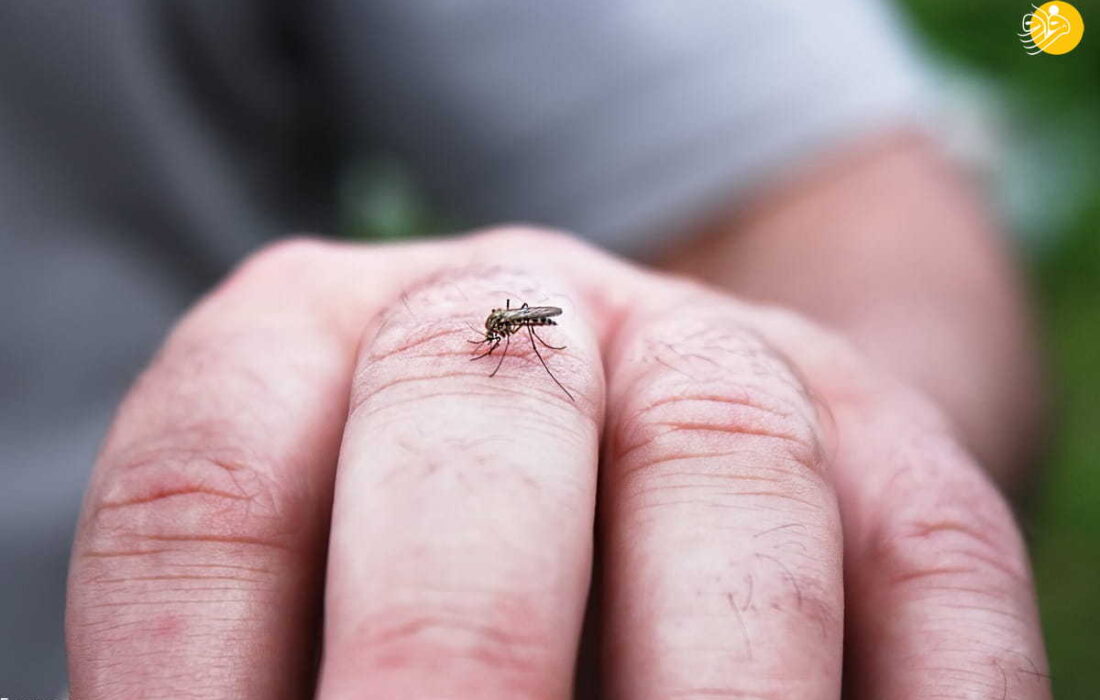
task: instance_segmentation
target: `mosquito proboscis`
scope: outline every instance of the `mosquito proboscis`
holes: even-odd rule
[[[553,318],[562,315],[562,308],[551,306],[539,306],[533,307],[526,303],[517,308],[512,308],[508,298],[505,308],[493,308],[485,322],[485,328],[482,339],[467,341],[478,346],[488,344],[488,349],[470,359],[478,360],[493,354],[503,340],[505,345],[497,365],[489,377],[495,376],[499,370],[507,353],[512,335],[526,328],[534,351],[542,365],[551,378],[565,393],[571,400],[575,401],[574,397],[551,372],[537,345],[536,340],[550,350],[564,350],[565,346],[553,346],[542,339],[534,329],[538,326],[558,325]]]

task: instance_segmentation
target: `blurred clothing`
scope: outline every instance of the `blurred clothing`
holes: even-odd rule
[[[733,3],[729,0],[497,2],[482,0],[321,0],[305,3],[213,0],[72,2],[60,0],[12,0],[0,9],[0,550],[0,695],[46,696],[64,685],[62,630],[64,579],[71,532],[94,452],[115,404],[172,322],[192,300],[241,258],[268,240],[297,231],[333,231],[340,175],[363,156],[384,151],[409,163],[441,206],[476,224],[522,219],[571,229],[615,250],[639,255],[739,201],[802,160],[869,130],[914,120],[921,105],[920,75],[887,11],[870,1]]]

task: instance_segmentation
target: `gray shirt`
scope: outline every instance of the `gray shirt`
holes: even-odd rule
[[[736,2],[732,0],[495,2],[487,0],[173,0],[103,0],[13,0],[0,5],[0,593],[0,696],[56,696],[65,682],[62,633],[64,584],[70,538],[87,474],[115,403],[177,315],[236,261],[267,240],[295,231],[333,232],[340,176],[363,155],[385,151],[410,164],[438,205],[473,225],[503,220],[527,220],[568,228],[620,252],[640,254],[721,207],[727,209],[817,150],[914,116],[921,102],[919,76],[891,17],[879,5],[861,0]]]

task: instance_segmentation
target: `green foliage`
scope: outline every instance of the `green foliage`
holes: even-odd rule
[[[357,167],[343,179],[340,201],[341,220],[340,228],[343,235],[352,239],[389,240],[421,237],[456,230],[457,226],[431,206],[409,169],[397,160],[389,158],[376,158]]]
[[[1056,429],[1033,531],[1034,559],[1057,696],[1061,698],[1094,698],[1100,683],[1100,629],[1097,625],[1100,620],[1100,401],[1100,289],[1100,196],[1096,196],[1062,244],[1036,267],[1055,382]]]

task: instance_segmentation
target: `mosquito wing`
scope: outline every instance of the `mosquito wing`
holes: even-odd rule
[[[528,307],[521,308],[505,310],[502,314],[503,319],[509,321],[516,322],[546,319],[558,316],[562,314],[562,308],[551,306]]]

